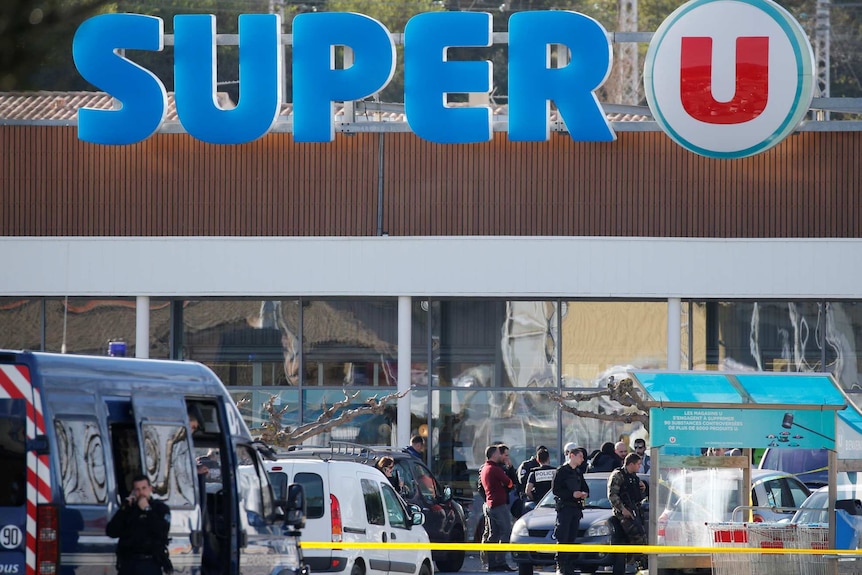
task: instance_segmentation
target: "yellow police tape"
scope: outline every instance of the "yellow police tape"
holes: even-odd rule
[[[338,543],[328,542],[301,541],[301,548],[306,549],[387,549],[412,550],[427,549],[433,551],[489,551],[494,552],[517,551],[526,551],[552,553],[558,552],[603,553],[622,553],[660,555],[721,554],[796,554],[862,556],[862,550],[830,549],[759,548],[745,547],[709,547],[630,545],[550,544],[511,544],[507,543],[495,544],[460,543],[381,543],[351,542]]]

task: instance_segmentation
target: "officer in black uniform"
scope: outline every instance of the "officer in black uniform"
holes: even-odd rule
[[[529,509],[533,509],[545,495],[551,490],[553,478],[556,473],[556,468],[550,465],[550,455],[547,449],[540,449],[536,455],[540,466],[532,468],[527,478],[525,491],[530,500],[529,505]]]
[[[162,575],[163,572],[169,575],[173,572],[168,553],[167,547],[170,529],[171,516],[169,507],[161,501],[152,498],[152,486],[147,476],[139,475],[133,478],[132,491],[106,527],[106,534],[110,537],[119,538],[116,551],[118,575]]]
[[[586,457],[586,451],[575,443],[571,442],[565,445],[564,451],[567,462],[558,468],[552,483],[552,489],[555,496],[557,515],[555,527],[555,538],[559,544],[571,544],[576,542],[579,523],[583,515],[584,502],[589,496],[589,487],[580,469]],[[574,561],[577,554],[569,552],[558,552],[556,557],[557,567],[557,572],[562,575],[573,575],[575,568]]]
[[[631,453],[626,456],[623,466],[615,470],[608,479],[608,498],[612,506],[614,516],[618,521],[625,537],[624,543],[635,545],[647,545],[647,535],[643,520],[641,502],[646,495],[646,484],[638,477],[637,472],[641,462],[641,457],[635,453]],[[626,555],[618,552],[615,556],[613,575],[625,575]],[[645,555],[638,555],[631,558],[640,563],[645,563]]]

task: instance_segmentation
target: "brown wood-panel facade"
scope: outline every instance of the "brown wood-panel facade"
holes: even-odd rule
[[[385,233],[391,236],[454,235],[695,237],[716,238],[792,237],[811,238],[862,237],[862,132],[799,132],[765,153],[741,160],[711,160],[685,151],[660,132],[619,132],[616,143],[576,143],[564,134],[552,134],[549,142],[512,142],[501,132],[489,144],[441,145],[422,140],[410,133],[364,133],[339,136],[330,144],[294,143],[291,134],[273,133],[246,145],[222,146],[203,143],[185,134],[159,134],[132,146],[100,146],[78,141],[75,127],[0,125],[0,236],[371,236]]]

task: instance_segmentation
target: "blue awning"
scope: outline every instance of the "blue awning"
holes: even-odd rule
[[[657,404],[737,404],[741,406],[754,403],[759,406],[780,405],[819,406],[838,410],[849,404],[846,397],[831,375],[820,373],[752,372],[739,373],[727,372],[667,372],[643,370],[629,373],[642,388],[647,402]]]

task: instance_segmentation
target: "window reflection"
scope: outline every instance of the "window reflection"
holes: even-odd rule
[[[207,363],[227,385],[284,386],[297,384],[299,375],[299,331],[301,311],[298,300],[219,300],[187,301],[183,310],[184,332],[184,357]]]
[[[391,299],[369,300],[343,300],[303,301],[303,343],[304,385],[333,386],[395,386],[397,375],[397,300]]]
[[[395,440],[394,426],[397,419],[397,408],[396,401],[390,401],[384,408],[382,413],[367,413],[338,425],[322,434],[315,437],[313,443],[326,445],[330,440],[354,442],[369,445],[392,445]],[[325,410],[346,399],[345,391],[340,389],[333,390],[309,389],[303,392],[304,403],[303,418],[304,423],[316,421]],[[396,390],[346,390],[350,398],[346,406],[347,410],[364,405],[367,398],[375,397],[379,399]],[[358,391],[358,395],[352,396]]]
[[[18,349],[41,350],[41,341],[42,303],[41,298],[32,299],[9,297],[0,297],[0,349]]]
[[[436,344],[434,357],[435,385],[461,387],[537,387],[556,386],[558,369],[557,352],[557,306],[555,302],[540,301],[458,300],[444,300],[429,302],[432,339]]]
[[[781,371],[796,372],[826,371],[834,374],[843,388],[849,391],[862,390],[862,381],[859,376],[861,358],[856,343],[862,341],[862,307],[856,302],[791,302],[784,301],[748,302],[699,302],[694,305],[705,310],[702,321],[691,328],[696,338],[701,333],[706,343],[706,367],[730,370]]]
[[[563,385],[573,387],[598,387],[609,376],[628,366],[643,369],[661,369],[667,366],[667,302],[567,302],[562,316],[562,363]]]
[[[260,431],[271,425],[274,420],[280,422],[281,429],[288,430],[296,427],[301,423],[300,416],[300,391],[295,389],[239,389],[231,387],[229,392],[239,409],[244,420],[252,432]]]
[[[443,483],[452,485],[454,495],[471,496],[473,488],[471,481],[479,467],[485,460],[485,448],[493,442],[501,441],[510,446],[511,460],[515,466],[534,453],[537,445],[546,445],[553,451],[557,443],[558,411],[556,404],[542,397],[540,392],[523,391],[457,390],[432,391],[434,405],[439,407],[433,415],[432,424],[437,441],[432,442],[434,467]],[[542,409],[535,408],[542,404]]]

